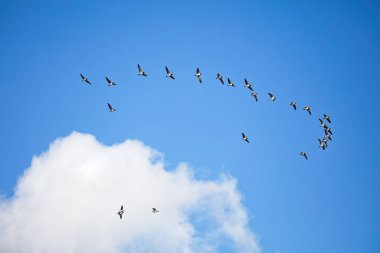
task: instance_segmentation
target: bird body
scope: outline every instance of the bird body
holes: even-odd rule
[[[175,78],[173,73],[171,72],[170,71],[166,65],[165,67],[166,73],[166,77],[168,77],[174,80]]]
[[[300,155],[305,157],[306,160],[308,160],[308,157],[306,152],[300,152]]]
[[[155,213],[159,212],[159,210],[155,208],[152,208],[152,212]]]
[[[146,77],[147,76],[146,72],[142,69],[140,65],[138,63],[138,75],[141,76],[145,76]]]
[[[114,112],[117,110],[113,107],[111,107],[113,106],[109,103],[107,103],[109,110],[109,112]]]
[[[220,73],[217,73],[217,75],[216,79],[218,79],[224,86],[224,82],[223,77]]]
[[[198,67],[196,70],[196,74],[195,75],[198,79],[201,84],[202,82],[202,75]]]
[[[323,114],[323,116],[330,124],[331,122],[331,120],[330,116],[329,116],[325,114]]]
[[[296,102],[292,101],[290,104],[290,107],[291,105],[294,109],[295,111],[296,109]]]
[[[252,92],[251,95],[252,96],[255,98],[256,102],[258,101],[258,94],[256,92]]]
[[[243,140],[248,143],[250,143],[248,138],[243,132],[242,135],[242,140]]]
[[[311,114],[311,107],[307,106],[304,106],[303,109],[307,111],[309,114],[310,116]]]
[[[124,212],[123,205],[122,205],[120,209],[117,213],[119,216],[121,220],[122,218],[122,216]]]
[[[82,82],[85,82],[91,85],[91,83],[84,75],[80,74],[81,78],[82,78]]]
[[[228,78],[227,77],[228,86],[235,87],[235,84]]]
[[[108,84],[108,86],[118,85],[116,83],[111,80],[107,77],[105,77],[106,80]]]
[[[246,80],[248,79],[244,79],[245,83],[245,87],[252,91],[253,93],[252,85]]]
[[[274,94],[268,93],[269,96],[271,101],[275,101],[276,100],[276,96],[272,95]]]

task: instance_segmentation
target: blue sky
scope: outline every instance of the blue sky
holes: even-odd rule
[[[51,142],[74,131],[93,134],[100,142],[110,145],[129,139],[137,139],[164,153],[169,168],[173,169],[184,160],[195,168],[197,178],[214,179],[223,171],[237,178],[239,190],[250,217],[250,227],[259,237],[263,252],[375,252],[380,250],[379,162],[377,158],[379,135],[378,98],[380,75],[380,2],[368,1],[246,1],[50,1],[0,1],[0,46],[2,84],[0,89],[2,124],[1,128],[0,193],[10,198],[18,179],[29,165],[33,156],[47,149]],[[333,141],[325,152],[319,150],[317,138],[323,137],[318,121],[323,112],[332,116]],[[236,88],[222,86],[215,78],[218,71],[236,83]],[[259,102],[255,103],[248,90],[243,87],[245,77],[259,94]],[[197,66],[202,70],[204,82],[200,85],[194,76]],[[137,63],[147,71],[148,78],[137,77]],[[86,75],[93,82],[92,87],[81,83],[79,73]],[[176,80],[165,79],[165,64],[175,74]],[[105,75],[119,84],[114,87],[106,87]],[[309,104],[313,110],[312,118],[300,107]],[[252,141],[248,145],[241,140],[242,130]],[[269,103],[267,91],[278,96],[274,103]],[[114,114],[107,111],[107,101],[118,109]],[[295,112],[289,105],[291,100],[297,101],[299,109]],[[304,150],[310,155],[307,162],[298,155]]]

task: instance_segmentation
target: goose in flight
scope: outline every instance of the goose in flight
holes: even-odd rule
[[[228,86],[235,87],[235,84],[228,78],[227,77]]]
[[[145,76],[146,77],[147,76],[146,72],[142,69],[140,65],[138,63],[137,67],[138,65],[138,75],[141,76]]]
[[[217,73],[217,75],[216,79],[218,79],[224,86],[224,82],[223,77],[220,73]]]
[[[300,155],[305,157],[306,161],[308,158],[307,153],[305,152],[300,152]]]
[[[253,93],[252,85],[246,80],[248,79],[244,79],[245,83],[245,87],[252,91]]]
[[[326,129],[324,130],[325,136],[325,137],[329,139],[331,142],[332,140],[331,135]]]
[[[323,114],[323,116],[330,124],[331,122],[331,120],[330,116],[329,116],[325,114]]]
[[[159,210],[155,208],[152,208],[152,212],[155,213],[159,212]]]
[[[196,70],[196,74],[195,75],[198,79],[201,84],[202,82],[202,75],[198,67]]]
[[[109,103],[107,103],[109,110],[109,112],[114,112],[117,110],[113,107],[111,107],[113,106]]]
[[[333,135],[333,134],[330,127],[326,127],[325,130],[329,133],[331,134],[329,135]]]
[[[319,139],[318,138],[319,143],[319,147],[323,149],[324,151],[326,147],[324,142]]]
[[[322,119],[319,118],[318,120],[319,120],[321,128],[322,127],[327,128],[328,126],[324,123]]]
[[[305,107],[302,109],[306,110],[309,114],[310,116],[311,114],[311,107],[307,106],[303,106]]]
[[[173,73],[171,72],[170,71],[167,66],[165,66],[166,74],[167,72],[166,77],[169,77],[174,80],[175,78]]]
[[[84,75],[80,74],[81,78],[82,78],[82,82],[85,82],[91,85],[91,83]]]
[[[246,143],[250,143],[248,138],[243,132],[242,135],[242,140],[248,142]]]
[[[290,107],[291,105],[294,109],[295,111],[296,109],[296,102],[292,101],[290,104]]]
[[[276,100],[276,96],[272,95],[274,94],[268,93],[269,96],[271,101],[275,101]]]
[[[105,77],[106,81],[108,82],[108,86],[118,85],[116,83],[111,80],[107,77]]]
[[[256,102],[258,101],[258,96],[256,92],[252,92],[251,95],[252,96],[255,98]]]
[[[121,220],[122,218],[122,216],[124,212],[123,208],[123,204],[120,209],[117,213],[120,217]]]

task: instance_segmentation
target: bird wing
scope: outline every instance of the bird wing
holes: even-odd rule
[[[139,72],[143,72],[143,71],[138,63],[138,70]]]
[[[200,74],[200,71],[198,67],[196,70],[197,75],[198,74]]]
[[[112,104],[107,103],[108,106],[111,111],[113,109],[111,105]],[[121,210],[123,207],[122,205]]]
[[[112,81],[107,77],[105,77],[105,78],[108,83],[112,83]]]
[[[246,80],[248,79],[244,79],[245,83],[245,85],[249,85],[248,81]]]
[[[272,98],[274,96],[270,93],[267,94]]]
[[[80,75],[82,79],[86,79],[86,77],[84,75],[80,74]]]
[[[167,74],[171,74],[170,73],[169,69],[165,66],[165,71],[166,69]]]
[[[250,86],[248,86],[248,89],[252,91],[253,91],[252,87]]]

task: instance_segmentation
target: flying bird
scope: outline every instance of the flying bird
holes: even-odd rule
[[[159,212],[159,210],[155,208],[152,208],[152,212],[155,213]]]
[[[253,91],[252,86],[247,80],[248,79],[244,79],[245,83],[245,88],[246,86],[249,90]]]
[[[276,96],[272,95],[274,94],[268,93],[269,96],[271,101],[275,101],[276,100]]]
[[[252,92],[251,95],[252,96],[255,98],[256,102],[258,101],[258,96],[256,92]]]
[[[331,120],[330,116],[329,116],[325,114],[323,114],[323,116],[330,124],[331,122]]]
[[[124,212],[123,208],[123,204],[120,209],[117,213],[120,217],[121,220],[122,218],[122,216]]]
[[[332,135],[333,135],[333,134],[330,127],[326,127],[325,130]]]
[[[216,79],[217,79],[223,84],[224,84],[223,77],[220,73],[217,73],[217,75]]]
[[[324,151],[326,147],[324,142],[319,139],[318,138],[319,143],[319,147],[323,149]]]
[[[166,77],[169,77],[174,80],[175,78],[173,73],[171,72],[170,71],[165,65],[166,74],[167,72]]]
[[[196,70],[196,74],[195,75],[198,79],[201,84],[202,82],[202,75],[198,67]]]
[[[296,109],[296,102],[292,101],[290,104],[290,107],[291,105],[294,109],[295,111]]]
[[[141,76],[145,76],[146,77],[147,76],[146,72],[142,69],[140,65],[138,63],[137,67],[138,65],[138,75]]]
[[[300,152],[300,155],[305,157],[306,161],[308,158],[307,153],[305,152]]]
[[[235,84],[228,78],[227,77],[228,86],[235,87]]]
[[[106,81],[108,82],[108,86],[118,85],[116,83],[111,80],[107,77],[105,77]]]
[[[318,120],[319,120],[321,125],[319,126],[326,128],[327,128],[327,126],[323,121],[323,120],[319,118]]]
[[[332,141],[331,135],[326,129],[324,130],[325,136],[326,137],[331,141]]]
[[[115,107],[114,109],[110,103],[107,103],[109,110],[109,112],[115,112],[116,111]]]
[[[304,106],[303,109],[307,111],[309,114],[310,116],[311,114],[311,107],[307,106]]]
[[[242,135],[242,140],[247,141],[245,142],[250,143],[248,138],[243,132]]]
[[[81,78],[82,78],[82,82],[87,82],[85,83],[91,84],[91,83],[84,75],[80,74]]]

